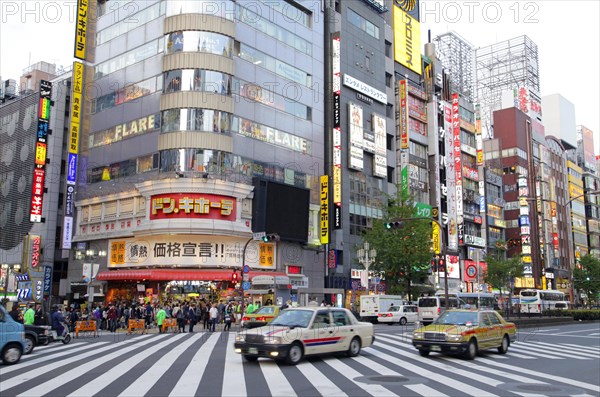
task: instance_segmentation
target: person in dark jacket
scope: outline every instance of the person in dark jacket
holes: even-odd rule
[[[195,304],[191,304],[189,307],[188,312],[188,318],[189,324],[188,333],[192,333],[197,320],[196,315],[196,309]]]
[[[10,312],[9,313],[13,320],[20,323],[23,323],[23,315],[21,311],[18,307],[17,305],[13,305],[13,306]]]
[[[62,336],[65,330],[63,326],[64,322],[65,324],[65,319],[62,313],[57,306],[53,306],[52,311],[51,317],[52,321],[52,329],[56,330],[58,336]]]

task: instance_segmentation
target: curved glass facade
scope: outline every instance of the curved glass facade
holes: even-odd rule
[[[211,15],[224,18],[229,20],[233,20],[235,15],[235,3],[230,0],[217,1],[215,0],[171,0],[166,2],[167,5],[166,10],[166,16],[170,16],[191,13],[198,13],[207,15]]]
[[[166,46],[166,54],[171,54],[179,52],[202,52],[225,56],[231,58],[232,54],[234,39],[227,36],[217,33],[201,31],[176,31],[165,36]]]
[[[164,92],[167,93],[182,91],[191,91],[212,92],[227,95],[231,95],[232,91],[232,82],[233,78],[231,75],[220,72],[200,69],[185,69],[181,70],[172,70],[164,73]]]
[[[162,112],[162,125],[161,132],[166,133],[180,131],[211,131],[217,133],[228,133],[232,131],[233,117],[231,113],[209,109],[204,109],[192,108],[190,109],[170,109]]]

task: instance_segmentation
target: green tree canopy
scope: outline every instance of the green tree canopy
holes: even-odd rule
[[[364,238],[377,252],[377,262],[369,269],[385,272],[388,289],[406,293],[409,299],[413,299],[414,288],[411,283],[422,283],[426,277],[431,266],[432,254],[432,244],[431,240],[432,232],[431,222],[425,218],[409,220],[406,218],[418,218],[417,211],[412,199],[404,199],[395,198],[390,200],[387,207],[381,208],[383,212],[383,219],[374,219],[372,228],[366,232]],[[390,229],[386,228],[387,223],[398,221],[403,223],[401,227]]]
[[[600,298],[600,260],[590,255],[583,255],[580,260],[580,264],[573,270],[573,279],[574,285],[580,294],[583,292],[586,296],[586,302],[590,307],[593,302],[597,302]]]
[[[511,291],[511,279],[515,277],[523,277],[523,264],[519,256],[506,259],[504,253],[506,250],[507,244],[503,241],[498,241],[496,244],[496,255],[490,255],[486,258],[487,266],[487,270],[484,275],[485,282],[495,288],[499,289],[501,293],[504,291]]]

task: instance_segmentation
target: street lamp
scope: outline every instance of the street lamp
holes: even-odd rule
[[[366,277],[366,283],[367,293],[369,290],[369,271],[370,265],[375,262],[377,253],[375,249],[369,249],[369,242],[364,242],[363,248],[358,249],[357,252],[358,261],[365,267]],[[363,283],[365,280],[361,280]]]

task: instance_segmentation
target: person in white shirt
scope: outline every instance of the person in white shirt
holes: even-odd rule
[[[210,330],[211,332],[215,332],[216,325],[219,313],[216,304],[213,304],[210,310],[209,309],[210,323]]]

